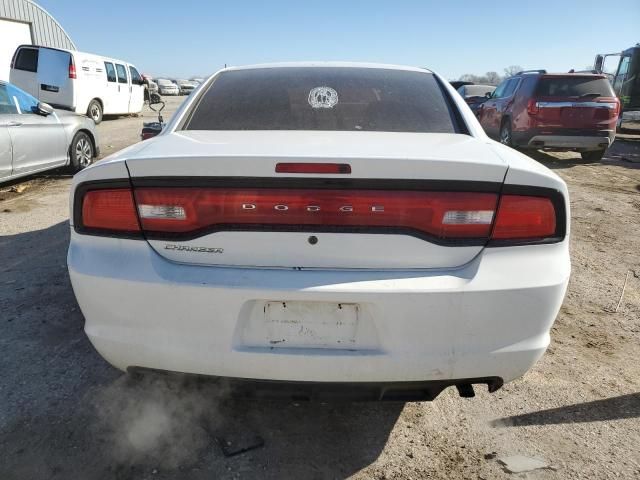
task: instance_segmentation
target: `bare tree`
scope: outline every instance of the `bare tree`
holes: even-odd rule
[[[460,82],[461,81],[475,82],[474,83],[476,82],[477,76],[473,74],[464,74],[459,77]]]
[[[504,69],[505,77],[509,77],[514,75],[521,71],[524,71],[522,67],[518,65],[512,65]]]
[[[498,85],[502,79],[500,75],[496,72],[492,71],[485,73],[486,81],[487,79],[487,84],[492,85]]]

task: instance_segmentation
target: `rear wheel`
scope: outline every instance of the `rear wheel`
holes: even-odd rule
[[[87,116],[93,119],[95,124],[99,124],[102,120],[103,116],[103,111],[101,103],[98,100],[94,99],[89,104],[87,112]]]
[[[500,131],[500,135],[499,137],[500,143],[513,148],[512,133],[511,126],[509,120],[505,120],[502,124]]]
[[[596,162],[600,161],[603,157],[606,151],[607,150],[597,150],[595,151],[591,151],[581,152],[581,156],[583,160],[592,162]]]
[[[70,149],[70,165],[72,170],[79,171],[87,167],[93,162],[94,152],[93,144],[88,134],[79,131],[73,138]]]

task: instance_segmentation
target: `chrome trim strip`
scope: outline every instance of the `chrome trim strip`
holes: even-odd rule
[[[616,109],[616,103],[612,102],[548,102],[536,102],[536,106],[539,108],[563,108],[567,107],[578,108],[584,107],[595,108],[601,108]]]

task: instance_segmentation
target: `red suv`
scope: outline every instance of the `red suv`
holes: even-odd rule
[[[517,148],[578,151],[585,160],[596,161],[601,159],[607,149],[614,141],[620,103],[605,75],[576,73],[550,74],[543,70],[521,72],[503,81],[479,110],[478,119],[488,135],[504,144]]]

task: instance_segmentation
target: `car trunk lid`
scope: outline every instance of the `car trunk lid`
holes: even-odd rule
[[[368,132],[189,131],[162,135],[154,140],[133,159],[127,161],[142,223],[148,241],[158,253],[169,260],[192,264],[232,266],[297,268],[454,268],[473,259],[484,247],[507,166],[484,142],[466,135]],[[276,172],[278,163],[309,171],[321,166],[319,173]],[[351,173],[327,173],[327,165],[348,165]]]

